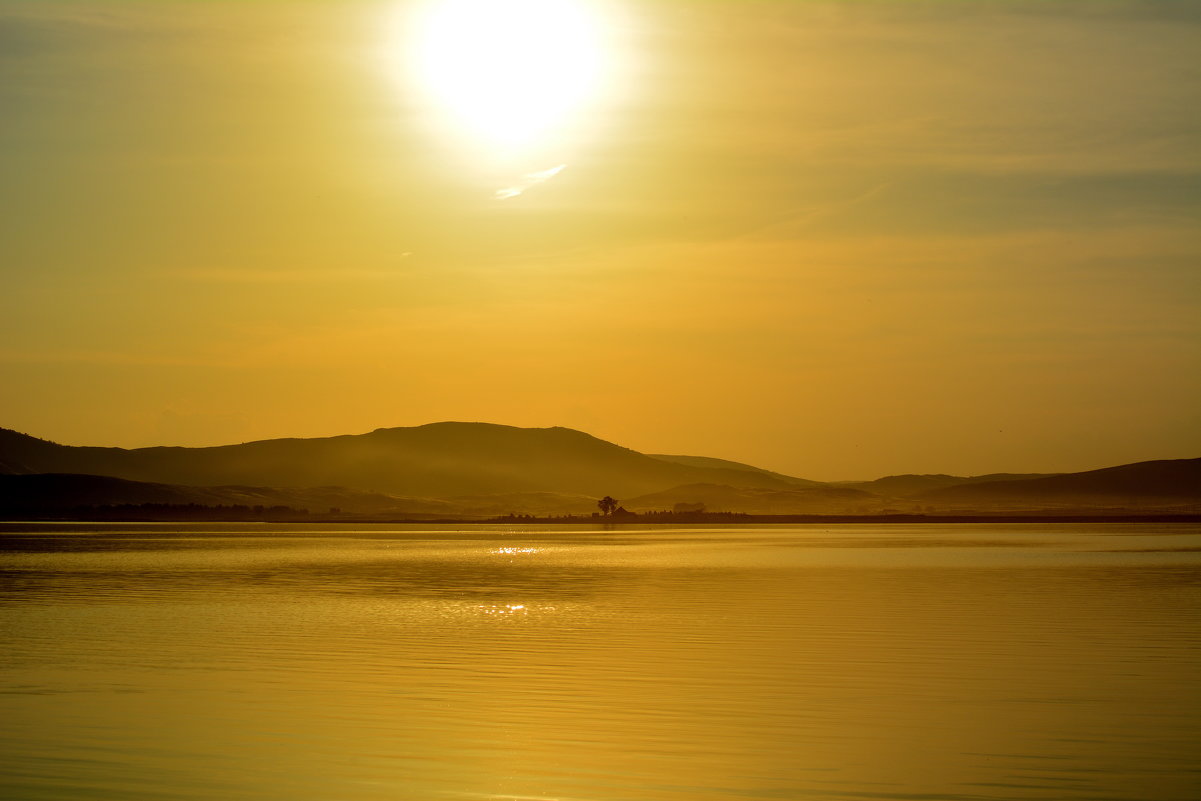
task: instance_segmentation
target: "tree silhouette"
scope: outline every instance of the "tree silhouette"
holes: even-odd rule
[[[608,495],[596,502],[601,511],[605,516],[609,516],[618,507],[618,502],[613,498]]]

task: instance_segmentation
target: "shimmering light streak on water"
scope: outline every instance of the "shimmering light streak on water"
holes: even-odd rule
[[[445,798],[544,801],[696,801],[744,799],[1077,799],[1151,801],[1201,798],[1201,527],[1188,525],[682,528],[589,530],[564,528],[167,525],[3,525],[0,532],[0,799],[264,799],[366,801]]]

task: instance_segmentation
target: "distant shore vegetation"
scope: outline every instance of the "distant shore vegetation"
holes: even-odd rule
[[[1057,513],[1033,512],[951,514],[903,513],[848,514],[759,514],[717,511],[654,510],[635,513],[619,507],[608,514],[599,513],[538,516],[514,512],[502,516],[478,517],[405,516],[348,514],[334,508],[313,514],[307,509],[284,506],[256,506],[147,503],[79,506],[68,510],[7,509],[0,512],[0,520],[10,522],[235,522],[397,524],[436,524],[603,525],[633,524],[700,525],[740,524],[962,523],[1201,522],[1201,512],[1151,513],[1125,509],[1101,510],[1067,510]]]

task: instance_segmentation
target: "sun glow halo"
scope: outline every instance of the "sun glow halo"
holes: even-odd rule
[[[577,123],[582,111],[597,100],[603,88],[607,55],[601,16],[591,3],[580,0],[442,0],[428,6],[417,25],[413,67],[422,89],[455,121],[456,127],[495,150],[509,151],[532,147]]]

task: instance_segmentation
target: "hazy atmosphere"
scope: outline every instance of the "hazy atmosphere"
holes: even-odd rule
[[[704,453],[824,481],[903,472],[1077,471],[1142,460],[1193,457],[1201,450],[1201,235],[1201,5],[1188,2],[602,2],[559,5],[544,29],[518,29],[512,48],[490,48],[457,35],[446,14],[470,12],[472,3],[340,2],[2,2],[0,6],[0,222],[5,290],[0,294],[0,425],[71,445],[209,445],[285,436],[323,436],[449,420],[575,428],[647,453]],[[520,55],[546,45],[563,49],[561,70],[539,70]]]
[[[0,0],[0,798],[27,801],[1197,801],[1201,791],[1201,0]]]

